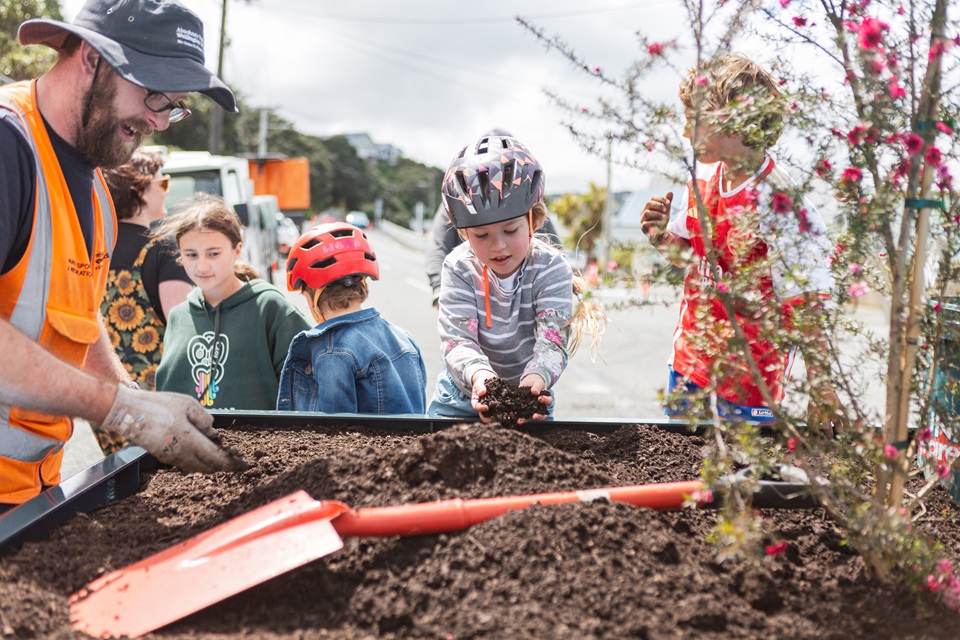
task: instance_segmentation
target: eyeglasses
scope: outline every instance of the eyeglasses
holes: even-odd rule
[[[162,177],[152,180],[151,182],[159,185],[161,189],[165,192],[169,192],[170,186],[171,177],[168,175],[163,175]]]
[[[169,119],[170,123],[178,122],[188,117],[192,113],[183,100],[174,102],[164,93],[156,91],[149,91],[144,100],[145,106],[153,112],[160,113],[170,110]]]

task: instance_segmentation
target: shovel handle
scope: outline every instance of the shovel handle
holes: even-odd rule
[[[411,536],[460,531],[473,525],[534,504],[555,504],[577,502],[588,502],[600,499],[630,504],[637,507],[661,510],[676,510],[692,499],[700,506],[710,502],[712,497],[701,481],[681,482],[606,488],[581,491],[573,491],[465,500],[459,498],[428,503],[348,510],[333,519],[333,524],[340,536]]]

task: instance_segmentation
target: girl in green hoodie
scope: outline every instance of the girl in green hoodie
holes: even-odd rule
[[[167,219],[154,233],[175,236],[184,268],[196,287],[188,296],[186,302],[175,307],[170,313],[164,338],[163,355],[156,374],[157,389],[193,395],[205,407],[224,409],[271,410],[275,408],[280,376],[289,346],[294,336],[312,326],[279,289],[263,281],[252,268],[239,260],[242,247],[241,222],[219,197],[199,193],[179,214]]]

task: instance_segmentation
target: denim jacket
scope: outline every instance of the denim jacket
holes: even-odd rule
[[[296,336],[291,343],[281,376],[277,404],[277,410],[335,413],[399,414],[424,414],[426,374],[420,351],[409,332],[388,322],[374,309],[365,309],[334,318]]]

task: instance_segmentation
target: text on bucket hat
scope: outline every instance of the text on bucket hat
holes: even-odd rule
[[[21,24],[18,35],[22,45],[43,44],[60,50],[68,33],[74,34],[89,44],[123,79],[152,91],[171,92],[200,92],[206,94],[227,111],[237,112],[236,100],[231,90],[204,66],[203,24],[197,15],[176,0],[87,0],[72,24],[50,19],[32,19]]]

